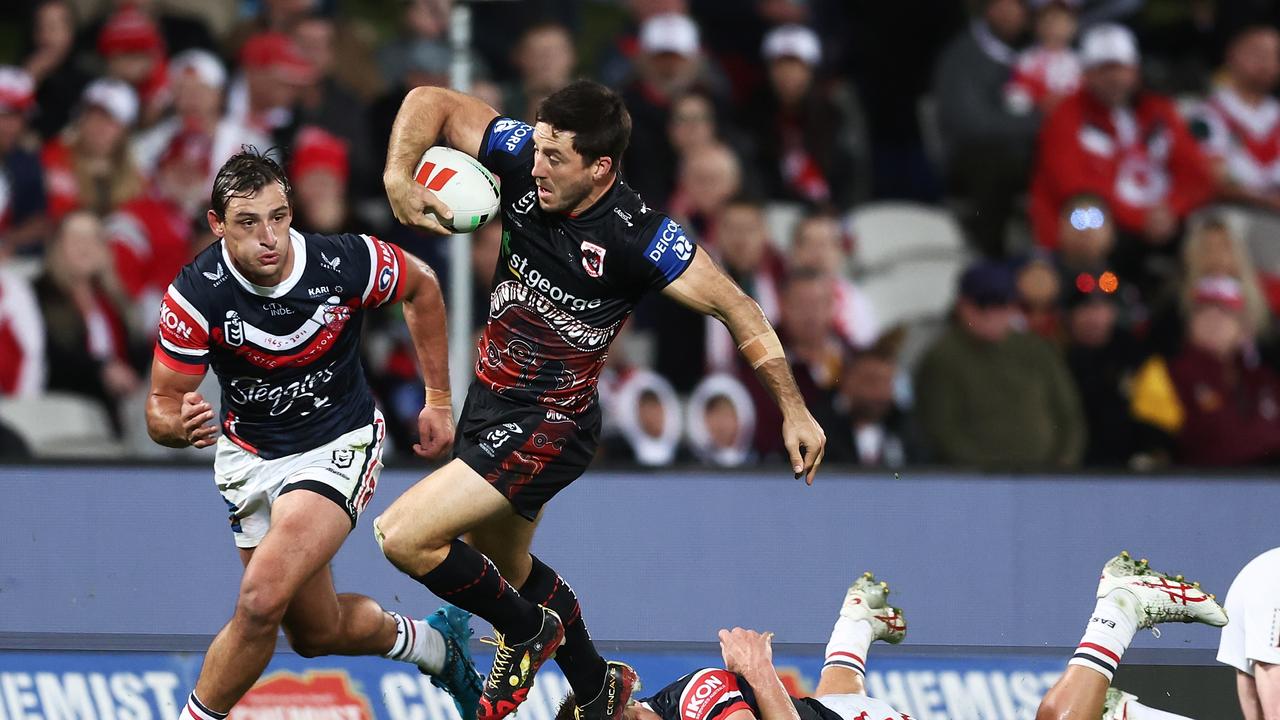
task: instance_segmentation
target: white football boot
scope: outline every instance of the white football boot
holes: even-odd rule
[[[1159,623],[1176,622],[1190,623],[1197,622],[1220,628],[1228,623],[1226,613],[1216,601],[1214,596],[1203,591],[1198,582],[1190,583],[1181,575],[1171,576],[1151,569],[1146,559],[1134,560],[1126,550],[1106,563],[1103,569],[1096,597],[1101,598],[1119,588],[1130,592],[1138,601],[1139,628],[1150,628]]]
[[[1136,696],[1113,687],[1107,689],[1107,691],[1101,720],[1128,720],[1128,702],[1137,700]]]
[[[898,644],[904,639],[907,628],[905,619],[901,609],[886,605],[890,586],[885,582],[877,580],[869,570],[857,578],[848,590],[842,604],[839,614],[843,617],[853,620],[867,620],[873,630],[873,640],[880,640],[892,644]]]

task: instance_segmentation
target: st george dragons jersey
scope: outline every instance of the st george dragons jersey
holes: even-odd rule
[[[681,275],[691,263],[697,247],[676,221],[651,209],[620,178],[593,206],[576,216],[541,211],[533,177],[533,127],[517,120],[498,116],[487,126],[478,160],[501,178],[502,248],[491,294],[488,320],[480,342],[476,372],[479,383],[504,397],[572,414],[584,412],[596,401],[596,385],[611,342],[645,293],[661,289]]]
[[[759,719],[760,713],[752,687],[741,676],[722,669],[706,668],[691,673],[677,680],[650,697],[639,702],[665,720],[726,720],[737,711],[748,710]],[[820,698],[791,698],[800,720],[912,720],[908,715],[896,711],[882,701],[862,695],[833,695]]]
[[[289,275],[273,288],[256,286],[238,272],[220,241],[205,250],[179,272],[162,299],[156,357],[167,367],[187,374],[202,374],[211,367],[221,383],[221,429],[229,440],[265,459],[274,459],[314,448],[372,421],[375,407],[359,359],[359,341],[364,310],[400,299],[405,258],[398,247],[365,235],[319,235],[289,231],[294,263]]]

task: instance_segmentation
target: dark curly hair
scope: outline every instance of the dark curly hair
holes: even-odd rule
[[[231,198],[250,198],[267,185],[276,184],[280,185],[288,202],[292,207],[291,185],[282,167],[269,156],[271,150],[263,153],[253,146],[242,146],[241,151],[227,160],[220,168],[215,178],[211,191],[210,206],[220,221],[224,220],[227,206]]]

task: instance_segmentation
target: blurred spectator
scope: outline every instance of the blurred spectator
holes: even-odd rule
[[[162,3],[170,8],[158,8],[155,0],[110,0],[111,12],[89,24],[80,34],[80,46],[95,46],[104,26],[110,23],[115,14],[130,8],[145,15],[156,28],[170,54],[174,54],[197,48],[213,52],[218,50],[218,46],[209,27],[201,16],[194,14],[180,14],[167,11],[176,3]]]
[[[667,204],[667,211],[710,242],[715,243],[717,234],[716,219],[729,201],[741,192],[743,181],[743,171],[740,161],[729,147],[721,143],[716,143],[695,150],[681,159],[677,185]]]
[[[1255,464],[1275,460],[1280,454],[1280,375],[1251,357],[1244,296],[1240,283],[1232,277],[1203,277],[1192,289],[1193,305],[1187,320],[1186,340],[1179,352],[1168,359],[1156,355],[1143,366],[1134,381],[1132,408],[1134,418],[1167,434],[1172,441],[1172,455],[1177,462],[1201,466],[1225,466]]]
[[[686,423],[688,442],[693,455],[704,464],[719,467],[740,467],[756,459],[753,447],[755,415],[750,394],[736,378],[727,374],[712,374],[698,384],[689,398],[686,413]]]
[[[210,188],[218,168],[244,145],[253,145],[264,151],[270,147],[271,139],[261,132],[223,115],[223,94],[227,78],[224,66],[214,54],[198,48],[174,55],[169,64],[174,114],[134,138],[132,150],[141,170],[150,177],[154,177],[163,158],[178,154],[192,162],[199,162],[205,171],[198,187],[191,187],[170,194],[187,210],[203,220]],[[202,158],[197,150],[204,149]]]
[[[953,325],[928,349],[918,368],[915,389],[917,416],[937,461],[978,467],[1021,468],[1075,467],[1081,461],[1086,439],[1080,400],[1064,362],[1049,344],[1034,335],[1013,332],[1014,281],[1009,270],[1001,264],[982,262],[966,270],[961,277]]]
[[[599,67],[597,73],[601,82],[612,87],[620,87],[633,77],[639,57],[642,53],[641,42],[641,29],[647,20],[657,15],[674,14],[688,15],[689,10],[687,0],[625,0],[626,8],[628,12],[627,24],[602,52],[598,62]]]
[[[318,0],[262,0],[248,7],[255,8],[259,11],[256,15],[244,19],[231,29],[226,39],[226,52],[229,57],[242,56],[245,47],[253,37],[267,33],[288,35],[306,17],[315,11],[318,4]],[[448,2],[448,0],[433,0],[437,2]]]
[[[396,61],[397,74],[387,76],[389,88],[382,96],[373,101],[368,110],[368,124],[371,133],[370,147],[387,148],[395,117],[405,96],[412,88],[425,85],[443,87],[449,87],[449,70],[452,54],[447,45],[429,40],[419,40],[403,49],[403,57]]]
[[[646,370],[633,370],[622,378],[615,389],[611,405],[616,421],[617,434],[606,442],[605,451],[611,459],[637,464],[644,467],[658,467],[670,465],[682,454],[683,416],[680,403],[670,383],[660,375]]]
[[[775,323],[781,315],[781,286],[786,270],[783,260],[775,250],[768,234],[763,207],[756,202],[745,198],[739,198],[729,202],[720,213],[715,242],[711,244],[711,250],[721,263],[727,274],[750,296],[759,304],[766,317]],[[691,337],[706,337],[706,362],[701,366],[712,372],[732,372],[739,361],[737,345],[723,324],[709,317],[698,316],[704,332],[680,336],[680,342],[687,343]]]
[[[909,440],[906,415],[895,402],[895,382],[897,374],[896,343],[895,333],[870,348],[850,352],[844,363],[843,372],[834,402],[835,413],[829,418],[819,418],[828,438],[826,459],[830,462],[882,467],[901,467],[915,458]]]
[[[106,62],[106,76],[127,82],[134,90],[140,104],[138,122],[141,127],[148,127],[158,119],[169,103],[165,41],[156,25],[151,18],[131,3],[126,3],[114,12],[103,25],[96,41],[96,50]]]
[[[310,232],[333,234],[348,231],[347,185],[349,176],[349,147],[345,141],[318,127],[309,126],[301,129],[297,134],[288,173],[293,187],[294,208],[298,226]]]
[[[323,129],[342,140],[349,150],[347,160],[352,188],[359,188],[363,194],[375,193],[381,198],[382,190],[377,180],[380,176],[384,159],[368,145],[370,134],[365,113],[357,110],[363,106],[361,99],[341,85],[334,77],[336,49],[334,45],[336,29],[333,19],[313,14],[299,21],[293,32],[295,45],[317,74],[316,81],[303,86],[300,93],[297,121],[299,125],[312,125]]]
[[[1181,273],[1167,284],[1162,297],[1158,298],[1150,332],[1150,344],[1155,351],[1171,356],[1182,346],[1188,316],[1194,304],[1195,291],[1201,280],[1207,277],[1224,276],[1233,278],[1239,282],[1244,304],[1245,329],[1251,348],[1256,348],[1254,342],[1268,334],[1271,317],[1258,275],[1247,252],[1240,232],[1226,217],[1210,214],[1193,218],[1183,249]]]
[[[682,158],[718,142],[718,126],[715,107],[709,95],[697,90],[692,90],[681,95],[673,101],[667,132],[667,140],[677,156]]]
[[[632,118],[631,142],[624,156],[623,168],[628,184],[643,196],[650,198],[664,198],[671,194],[671,171],[676,161],[673,150],[666,142],[668,120],[672,101],[698,83],[702,59],[698,27],[688,15],[671,13],[652,16],[643,23],[640,34],[640,53],[637,59],[635,77],[621,91]]]
[[[0,397],[10,396],[25,397],[35,396],[44,390],[46,374],[45,331],[38,303],[30,283],[20,275],[0,266]]]
[[[519,80],[507,84],[503,94],[503,108],[506,114],[533,124],[536,118],[536,110],[541,101],[570,82],[577,60],[572,36],[566,27],[557,23],[545,22],[534,25],[524,32],[513,52],[513,62],[519,72]]]
[[[262,33],[251,37],[245,42],[240,57],[243,74],[233,85],[228,96],[228,116],[233,122],[253,129],[270,137],[273,144],[284,147],[291,145],[292,134],[297,125],[295,109],[301,94],[318,80],[317,68],[301,53],[292,37],[281,33]]]
[[[848,277],[848,253],[847,244],[838,219],[833,215],[818,214],[804,216],[795,227],[787,262],[791,269],[804,269],[818,272],[828,277],[833,286],[836,309],[834,320],[836,331],[846,343],[855,348],[868,348],[880,335],[879,321],[869,299]]]
[[[406,0],[403,5],[404,12],[396,26],[400,35],[379,48],[377,56],[378,65],[384,79],[391,81],[404,77],[411,65],[418,64],[413,56],[422,52],[422,46],[433,46],[448,52],[448,32],[452,0]],[[447,74],[447,62],[443,72]]]
[[[1146,272],[1147,247],[1170,244],[1187,214],[1213,196],[1215,189],[1209,165],[1170,100],[1139,89],[1138,48],[1131,32],[1119,25],[1100,25],[1089,30],[1083,38],[1081,56],[1085,69],[1084,88],[1058,105],[1047,121],[1040,137],[1038,164],[1031,192],[1031,216],[1038,243],[1047,248],[1057,247],[1060,210],[1065,199],[1079,192],[1093,192],[1105,198],[1122,237],[1118,262],[1130,278]]]
[[[1061,302],[1061,284],[1057,270],[1046,258],[1036,256],[1017,269],[1015,283],[1017,300],[1022,316],[1021,321],[1025,329],[1056,345],[1063,341]]]
[[[69,123],[74,108],[91,77],[78,66],[74,56],[76,20],[72,4],[67,0],[44,0],[35,6],[31,36],[33,47],[23,64],[24,69],[30,73],[36,84],[36,114],[32,125],[44,140],[52,139]]]
[[[121,421],[117,413],[117,402],[123,397],[139,390],[141,386],[139,375],[130,362],[130,346],[125,324],[127,301],[116,277],[111,257],[103,237],[103,228],[97,217],[78,210],[65,216],[49,247],[44,272],[35,282],[35,290],[46,330],[46,349],[48,361],[47,388],[75,393],[99,401],[113,419],[116,433],[120,433]]]
[[[47,207],[43,176],[39,156],[28,147],[27,119],[31,116],[34,103],[34,83],[26,71],[10,66],[0,66],[0,261],[37,243],[47,235],[49,226],[45,212]]]
[[[81,208],[102,216],[143,191],[144,181],[130,153],[127,134],[139,115],[135,92],[124,82],[112,79],[97,79],[85,88],[77,117],[62,134],[46,143],[41,153],[50,215],[55,222],[68,212]]]
[[[1081,69],[1079,59],[1072,46],[1077,28],[1075,9],[1080,0],[1033,0],[1033,5],[1037,6],[1034,24],[1036,44],[1019,54],[1009,83],[1005,88],[1005,98],[1010,110],[1016,113],[1025,113],[1034,110],[1047,114],[1064,98],[1075,93],[1080,85]]]
[[[834,390],[842,374],[842,365],[846,347],[834,330],[835,299],[833,286],[826,275],[810,270],[796,270],[788,275],[781,297],[781,321],[778,325],[778,332],[803,398],[814,416],[830,416]],[[780,432],[782,420],[781,414],[760,383],[752,376],[743,378],[753,396],[757,420],[755,446],[762,456],[784,453]]]
[[[1118,324],[1119,308],[1117,293],[1105,291],[1096,284],[1083,283],[1065,290],[1067,348],[1066,360],[1080,394],[1088,436],[1083,465],[1090,467],[1124,467],[1135,451],[1135,427],[1129,412],[1129,385],[1141,359],[1140,348],[1132,336]]]
[[[1272,211],[1280,211],[1280,103],[1272,95],[1280,81],[1280,31],[1268,26],[1251,26],[1236,34],[1227,50],[1226,61],[1218,83],[1209,99],[1194,113],[1191,125],[1224,180],[1224,193],[1227,197],[1244,201]]]
[[[843,110],[833,100],[828,89],[817,81],[816,72],[822,60],[822,48],[816,32],[802,25],[786,25],[773,29],[765,38],[762,51],[768,70],[768,84],[746,109],[762,168],[765,191],[770,199],[799,201],[845,209],[851,204],[853,195],[852,169],[856,162],[843,141],[847,128]]]
[[[1016,55],[1014,47],[1027,27],[1027,10],[1021,0],[981,0],[981,14],[941,52],[934,76],[934,92],[945,149],[949,190],[968,204],[961,218],[972,242],[983,252],[992,256],[1004,255],[1005,228],[1017,197],[1025,191],[1035,134],[1041,118],[1037,112],[1013,114],[1005,104],[1004,89],[1011,77]]]

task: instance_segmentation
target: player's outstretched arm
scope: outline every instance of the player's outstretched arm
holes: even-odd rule
[[[403,312],[423,375],[426,396],[424,407],[419,416],[420,442],[414,445],[414,452],[421,457],[435,459],[446,453],[451,446],[454,432],[448,366],[448,346],[446,310],[438,278],[432,269],[419,259],[406,253],[403,298]]]
[[[826,439],[824,432],[809,412],[800,393],[776,333],[758,305],[703,252],[697,252],[687,269],[662,291],[687,307],[720,320],[729,329],[743,354],[764,385],[774,397],[783,414],[783,433],[793,470],[797,478],[802,476],[811,485],[824,456]]]
[[[157,359],[152,361],[151,386],[146,406],[146,419],[148,432],[153,441],[164,446],[179,448],[190,446],[201,448],[215,444],[218,431],[216,423],[209,424],[214,419],[211,405],[196,391],[204,375],[182,373],[169,368]]]
[[[395,119],[388,147],[383,179],[389,202],[396,218],[402,224],[414,226],[435,234],[448,234],[448,230],[436,218],[452,219],[452,213],[433,193],[414,181],[413,172],[423,153],[432,146],[444,144],[478,158],[483,135],[489,124],[499,113],[475,97],[444,88],[421,85],[407,94]]]
[[[735,627],[732,631],[723,629],[719,631],[719,639],[726,670],[741,675],[751,687],[754,693],[761,720],[799,720],[799,715],[779,677],[772,663],[771,641],[772,633],[762,633]]]

